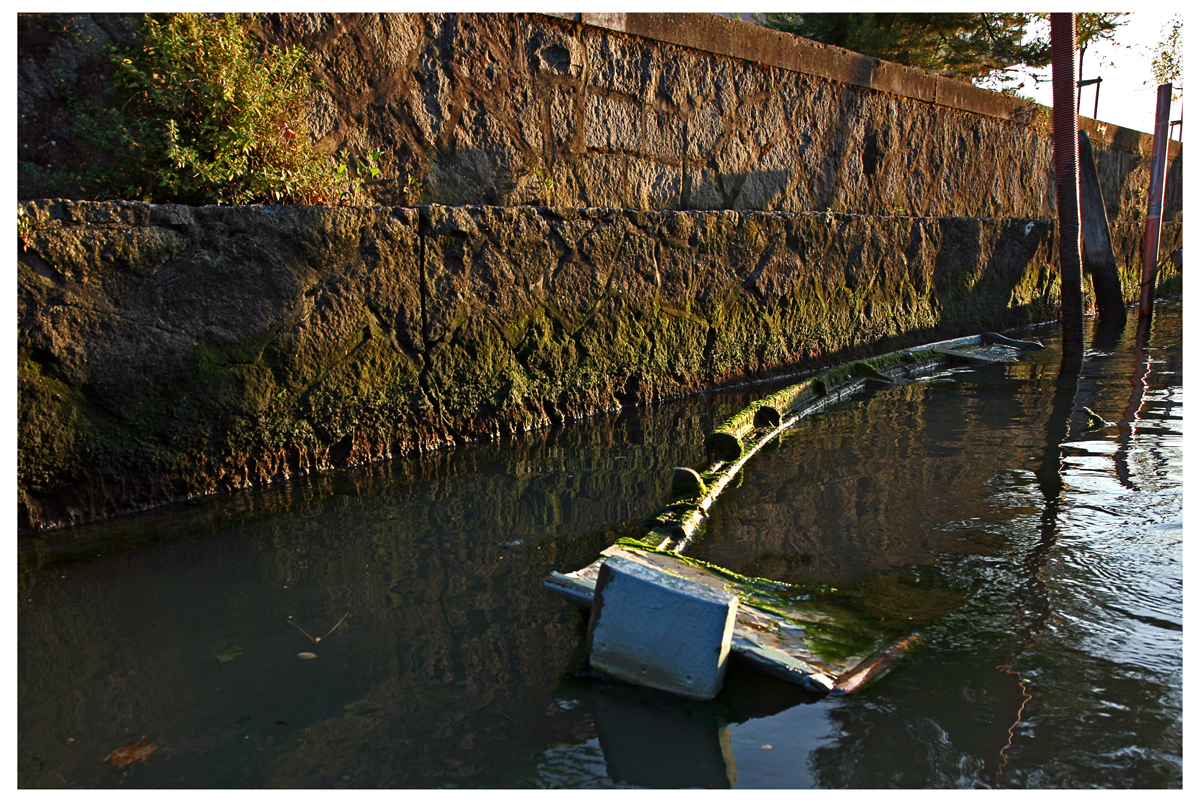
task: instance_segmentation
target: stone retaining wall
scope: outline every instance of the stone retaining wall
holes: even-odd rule
[[[803,213],[499,207],[343,208],[278,206],[224,207],[42,201],[21,204],[32,225],[18,249],[18,500],[21,531],[97,518],[194,495],[243,488],[323,469],[363,464],[730,384],[813,368],[918,342],[1053,318],[1059,300],[1053,225],[1042,219],[912,218]],[[1127,296],[1135,297],[1138,236],[1121,236],[1117,225]],[[1178,247],[1181,226],[1168,223],[1163,252]]]
[[[129,28],[115,13],[18,16],[18,195],[30,226],[18,244],[18,519],[22,532],[98,518],[195,495],[247,487],[328,468],[356,465],[725,385],[809,369],[922,341],[1054,318],[1058,303],[1050,140],[1042,109],[961,84],[709,14],[266,14],[259,27],[266,41],[306,45],[322,83],[306,113],[321,147],[347,162],[381,148],[383,173],[367,184],[377,207],[211,207],[35,200],[73,195],[55,173],[96,157],[72,132],[69,104],[103,97],[103,45],[128,40]],[[1136,297],[1150,138],[1083,120],[1093,143],[1127,298]],[[1181,253],[1182,147],[1172,144],[1163,253]],[[1161,287],[1179,288],[1178,257]]]
[[[750,209],[894,215],[1053,218],[1055,213],[1048,109],[956,81],[710,14],[493,14],[445,13],[367,14],[265,14],[259,31],[268,42],[306,46],[321,84],[308,107],[305,121],[322,148],[349,164],[375,150],[383,151],[380,177],[368,181],[368,191],[380,205],[542,205],[670,210]],[[74,136],[67,101],[97,102],[104,89],[101,44],[130,38],[118,14],[79,14],[18,19],[19,198],[74,197],[70,183],[50,180],[52,172],[98,157]],[[1110,221],[1144,219],[1151,137],[1134,131],[1081,118],[1091,138]],[[1164,219],[1179,220],[1182,208],[1182,146],[1173,142]],[[1147,129],[1153,124],[1153,101],[1147,104]]]

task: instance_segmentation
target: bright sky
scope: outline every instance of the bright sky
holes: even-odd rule
[[[1115,42],[1102,42],[1089,46],[1083,58],[1083,79],[1101,78],[1097,120],[1149,133],[1153,131],[1156,102],[1156,88],[1151,67],[1153,55],[1150,51],[1164,36],[1164,29],[1175,15],[1182,17],[1182,4],[1173,11],[1168,8],[1158,7],[1131,13],[1128,23],[1117,29]],[[1048,80],[1037,89],[1027,86],[1023,92],[1045,106],[1052,105],[1051,85]],[[1092,117],[1096,100],[1095,85],[1083,88],[1080,109],[1083,116]],[[1184,99],[1180,97],[1171,107],[1171,120],[1181,120]],[[1043,73],[1049,77],[1049,69]]]

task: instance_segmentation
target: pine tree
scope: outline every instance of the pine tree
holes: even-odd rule
[[[857,13],[771,13],[764,15],[764,23],[769,27],[886,60],[960,79],[980,78],[1018,65],[1045,66],[1050,62],[1049,38],[1024,41],[1027,28],[1036,19],[1032,13],[918,13],[862,12]]]
[[[1045,67],[1050,63],[1051,53],[1048,32],[1030,34],[1048,15],[1037,13],[924,13],[861,12],[857,13],[770,13],[762,15],[760,21],[769,27],[864,54],[954,78],[979,82],[983,79],[994,85],[1016,80],[1026,69]],[[1127,13],[1090,12],[1077,14],[1077,39],[1081,54],[1091,42],[1114,38],[1116,29],[1126,22]]]

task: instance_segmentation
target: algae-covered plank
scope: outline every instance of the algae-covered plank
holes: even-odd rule
[[[693,498],[701,496],[706,492],[706,485],[699,473],[693,469],[685,467],[674,467],[672,473],[671,498]]]
[[[644,540],[648,545],[680,552],[694,539],[701,530],[708,510],[750,457],[801,418],[807,416],[862,390],[870,382],[889,384],[901,377],[912,378],[946,361],[947,357],[934,351],[920,352],[898,351],[828,369],[753,403],[726,420],[706,438],[706,452],[717,459],[702,473],[675,467],[670,498],[667,504],[642,523],[651,529]]]
[[[760,401],[750,405],[724,421],[706,437],[704,445],[707,456],[726,462],[734,462],[744,455],[746,440],[757,430],[756,412],[763,403]]]
[[[887,385],[902,377],[911,378],[941,361],[944,356],[939,350],[924,349],[920,354],[913,348],[855,361],[824,370],[812,377],[791,385],[753,403],[726,419],[705,438],[705,449],[708,456],[727,463],[736,461],[746,453],[749,442],[760,436],[763,431],[778,428],[788,416],[800,417],[862,388],[865,382],[875,382]],[[979,336],[947,342],[964,345],[979,342]]]
[[[615,545],[602,552],[601,558],[580,570],[566,574],[555,573],[546,579],[546,586],[581,607],[590,607],[602,562],[616,555],[723,592],[735,594],[740,600],[732,640],[732,650],[760,670],[818,692],[849,692],[857,690],[883,671],[911,645],[910,638],[891,644],[881,632],[873,646],[866,649],[845,648],[832,654],[828,643],[846,623],[858,623],[847,615],[832,615],[830,606],[805,599],[800,590],[784,583],[740,577],[721,568],[705,566],[670,553]],[[787,615],[777,611],[769,607],[786,608]]]

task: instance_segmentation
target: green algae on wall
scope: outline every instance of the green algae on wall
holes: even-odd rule
[[[1052,226],[1045,221],[712,211],[686,212],[520,207],[325,208],[269,206],[241,208],[41,201],[21,205],[31,222],[27,248],[18,250],[18,494],[21,531],[107,516],[193,495],[243,488],[321,470],[363,464],[750,380],[814,369],[922,342],[1054,318],[1058,301]],[[1118,260],[1129,273],[1133,237],[1118,238]],[[1178,224],[1165,228],[1164,254],[1178,248]]]
[[[192,208],[128,203],[84,204],[45,202],[26,206],[34,227],[27,250],[18,251],[19,347],[23,356],[18,378],[20,418],[18,469],[22,529],[80,521],[198,494],[249,486],[341,464],[358,448],[376,459],[412,450],[416,438],[404,439],[417,387],[420,299],[415,213],[410,210],[337,210],[306,207]]]

